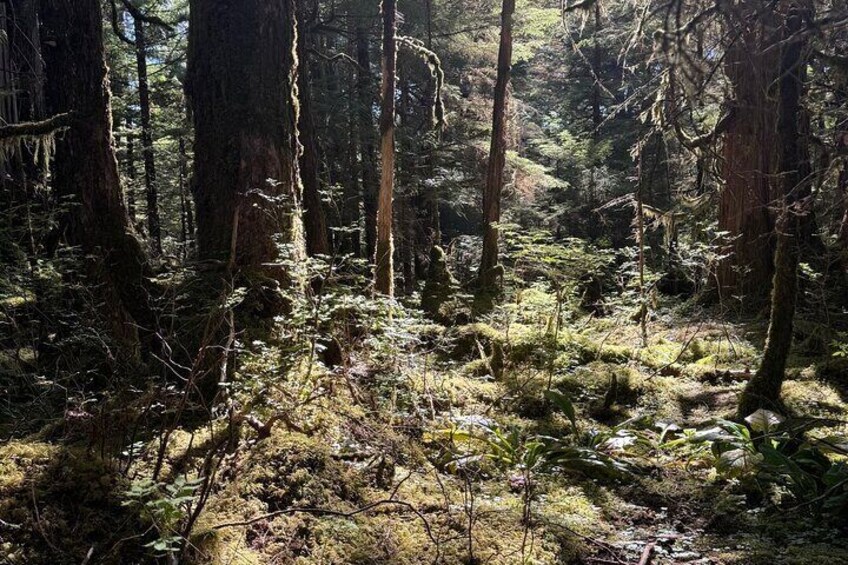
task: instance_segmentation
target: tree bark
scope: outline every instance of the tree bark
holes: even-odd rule
[[[299,119],[298,125],[299,137],[302,150],[299,163],[303,187],[304,221],[307,251],[310,256],[330,254],[330,247],[328,226],[324,208],[320,193],[318,151],[312,105],[311,81],[307,67],[307,36],[305,32],[299,32],[297,42],[298,58],[301,68],[298,75]],[[299,17],[304,21],[308,6],[306,0],[298,0]]]
[[[145,190],[147,210],[147,221],[149,242],[152,252],[156,255],[161,255],[162,251],[161,236],[161,227],[159,215],[157,182],[152,130],[150,93],[147,63],[147,44],[144,21],[134,18],[134,34],[141,126],[142,158],[144,170]]]
[[[371,71],[370,52],[366,28],[361,24],[357,26],[355,34],[357,64],[358,122],[357,127],[360,138],[359,144],[362,179],[362,196],[365,215],[365,231],[366,253],[369,258],[374,258],[376,251],[377,217],[377,206],[378,184],[373,121],[372,117],[374,100],[372,89],[373,80]]]
[[[358,102],[353,98],[356,91],[356,76],[351,72],[349,76],[349,95],[347,99],[347,148],[345,156],[348,172],[344,181],[340,217],[341,226],[344,231],[340,232],[341,243],[340,248],[342,253],[351,254],[355,257],[361,257],[360,204],[362,200],[360,181],[362,174],[358,158],[359,122],[357,115]],[[352,41],[349,48],[352,55],[356,56],[356,44]]]
[[[785,375],[786,364],[792,341],[794,317],[798,291],[798,269],[801,246],[809,213],[811,190],[810,183],[811,169],[806,134],[800,126],[804,112],[802,101],[805,85],[807,58],[807,38],[797,33],[802,29],[804,14],[808,12],[801,2],[794,2],[777,10],[785,11],[784,44],[780,63],[778,140],[780,150],[779,167],[782,208],[777,230],[777,247],[775,257],[775,269],[772,287],[770,323],[762,362],[759,369],[746,386],[740,401],[738,416],[743,418],[760,408],[781,409],[780,394]]]
[[[393,200],[395,169],[395,124],[396,50],[396,21],[397,17],[396,0],[383,0],[381,9],[383,26],[382,49],[382,77],[380,131],[381,135],[381,178],[378,201],[377,226],[377,242],[375,259],[375,290],[379,293],[392,297],[394,293],[393,244]]]
[[[194,225],[192,205],[188,188],[188,160],[185,135],[181,133],[178,140],[179,154],[179,186],[181,207],[182,257],[187,258],[189,249],[193,247],[194,235]]]
[[[198,252],[201,260],[212,261],[241,272],[261,274],[282,282],[286,271],[274,264],[278,257],[276,235],[282,234],[282,242],[292,244],[295,258],[302,256],[302,230],[299,214],[301,188],[297,161],[298,145],[296,137],[297,109],[294,91],[297,69],[295,50],[295,12],[292,0],[191,0],[187,87],[195,128],[194,174],[192,184],[196,212]]]
[[[98,274],[107,284],[105,290],[112,320],[119,338],[128,343],[141,333],[142,345],[155,348],[156,320],[148,300],[151,294],[150,271],[142,244],[133,231],[123,199],[112,141],[110,98],[104,52],[101,6],[99,0],[41,0],[43,55],[47,74],[46,99],[51,114],[73,112],[72,126],[57,140],[53,170],[53,187],[59,199],[71,202],[71,210],[63,220],[65,236],[70,244],[80,246],[88,254],[98,256],[102,262]]]
[[[515,0],[503,0],[502,7],[500,44],[499,48],[497,80],[494,95],[493,121],[490,152],[483,198],[484,230],[482,257],[479,273],[480,287],[484,292],[489,292],[497,289],[500,277],[498,244],[499,232],[497,225],[500,221],[501,213],[501,194],[503,187],[507,140],[506,135],[506,107],[511,72],[513,15],[515,10]]]
[[[134,125],[128,111],[125,120],[125,126],[127,130],[126,137],[126,157],[127,177],[130,182],[126,189],[126,199],[130,220],[134,225],[136,218],[136,209],[135,182],[137,178],[137,173],[135,161],[135,141],[133,131]]]
[[[729,122],[723,145],[723,172],[724,186],[720,195],[719,230],[728,234],[723,253],[726,257],[717,267],[716,282],[720,297],[742,296],[753,302],[766,298],[773,271],[774,239],[774,218],[770,208],[778,195],[779,187],[775,186],[773,174],[777,165],[776,138],[777,106],[768,89],[778,80],[779,50],[774,47],[775,14],[772,9],[758,10],[758,2],[748,1],[729,7],[728,26],[746,29],[728,50],[725,71],[733,88],[732,111],[734,118]]]

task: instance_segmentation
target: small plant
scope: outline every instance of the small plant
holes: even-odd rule
[[[172,484],[158,483],[148,479],[133,482],[129,490],[125,492],[125,500],[122,505],[138,510],[141,518],[157,533],[157,538],[144,545],[159,555],[174,555],[179,552],[184,541],[183,527],[197,498],[197,492],[201,485],[202,479],[189,480],[179,476]]]
[[[545,396],[566,416],[571,426],[571,433],[564,437],[554,437],[537,435],[523,436],[516,427],[504,428],[487,421],[471,421],[472,429],[464,429],[454,426],[431,433],[430,439],[447,441],[450,445],[446,452],[453,460],[447,458],[446,463],[469,459],[467,451],[473,451],[507,469],[519,468],[531,472],[574,472],[594,476],[605,476],[611,478],[620,478],[632,472],[632,466],[625,460],[636,454],[637,446],[650,447],[650,442],[641,434],[629,428],[635,420],[629,420],[609,430],[588,430],[582,433],[578,427],[576,410],[568,397],[555,391],[548,391]]]
[[[786,419],[768,410],[759,410],[745,419],[745,424],[721,420],[712,427],[701,431],[687,430],[682,438],[666,443],[665,448],[689,444],[709,447],[714,468],[720,477],[742,479],[766,487],[770,485],[783,487],[795,498],[798,508],[807,508],[817,514],[826,515],[842,520],[848,517],[848,467],[844,458],[848,455],[848,438],[837,436],[821,438],[811,437],[807,432],[817,428],[832,426],[835,422],[813,419]]]

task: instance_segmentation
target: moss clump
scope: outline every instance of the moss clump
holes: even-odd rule
[[[445,305],[454,300],[460,287],[459,283],[451,274],[448,267],[445,251],[440,246],[433,246],[430,255],[430,264],[421,299],[421,306],[423,311],[435,320],[442,322],[449,322],[449,312]]]
[[[243,472],[240,487],[242,494],[254,497],[274,508],[285,508],[291,506],[324,506],[341,501],[361,501],[360,489],[364,482],[363,478],[348,465],[332,457],[330,445],[300,433],[290,433],[275,428],[274,434],[259,448],[254,451]]]
[[[16,441],[0,448],[0,519],[6,524],[1,532],[0,562],[12,564],[47,565],[84,562],[89,551],[100,552],[100,559],[106,560],[105,550],[111,551],[108,562],[140,562],[143,555],[139,525],[129,511],[121,505],[121,496],[126,486],[107,463],[85,450],[40,442]]]
[[[478,357],[479,353],[478,343],[488,349],[492,343],[497,343],[503,346],[506,342],[506,338],[503,333],[488,324],[482,323],[476,323],[456,327],[448,334],[454,343],[450,353],[450,357],[455,360],[463,360]]]

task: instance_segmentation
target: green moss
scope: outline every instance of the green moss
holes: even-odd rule
[[[450,355],[453,360],[461,360],[479,356],[479,350],[478,343],[487,348],[491,343],[496,342],[502,345],[507,341],[504,334],[488,324],[482,323],[475,323],[457,327],[451,330],[448,335],[452,339],[453,345]]]
[[[121,496],[126,486],[124,480],[116,475],[108,464],[86,450],[33,441],[15,441],[0,448],[0,520],[18,527],[4,529],[3,536],[3,563],[33,565],[83,562],[91,548],[103,548],[105,531],[111,536],[113,562],[137,562],[143,553],[140,525],[121,503]]]

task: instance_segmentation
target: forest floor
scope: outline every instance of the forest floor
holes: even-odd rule
[[[158,451],[152,438],[135,461],[102,455],[91,441],[48,430],[0,446],[0,563],[149,562],[171,542],[176,525],[196,501],[181,485],[203,469],[215,471],[215,485],[191,530],[192,561],[204,563],[390,564],[441,563],[756,564],[848,563],[848,538],[810,513],[807,507],[786,504],[780,491],[759,491],[744,480],[717,475],[706,448],[669,440],[733,415],[740,390],[757,363],[765,322],[731,323],[670,301],[651,316],[647,347],[641,347],[639,327],[626,317],[575,318],[556,331],[543,316],[534,316],[532,301],[505,317],[510,323],[477,324],[449,329],[417,319],[393,320],[389,337],[366,353],[354,350],[343,368],[310,377],[311,389],[289,381],[267,391],[269,398],[299,399],[295,408],[262,439],[248,430],[237,446],[219,459],[203,456],[221,435],[224,423],[174,431],[170,438],[159,480],[168,487],[152,500],[143,491]],[[787,406],[798,414],[841,419],[848,409],[848,381],[829,359],[794,356],[784,392]],[[592,466],[533,467],[533,438],[569,438],[574,427],[584,442],[601,436],[605,453],[628,464],[629,471],[608,476]],[[239,368],[246,374],[276,371],[273,354],[259,351]],[[575,423],[544,397],[549,387],[574,401]],[[816,352],[815,331],[810,331],[796,349]]]

